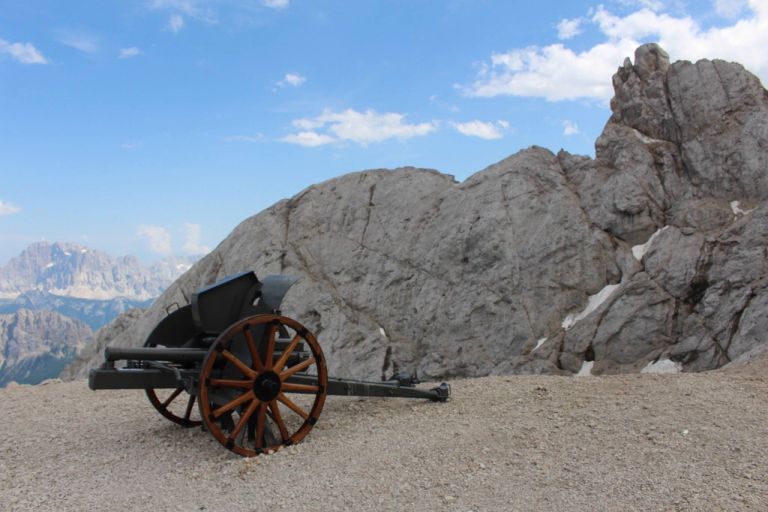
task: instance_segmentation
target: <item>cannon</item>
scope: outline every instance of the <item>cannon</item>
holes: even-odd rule
[[[190,303],[171,312],[157,324],[141,348],[106,347],[103,364],[89,372],[89,387],[94,390],[113,389],[143,389],[152,405],[163,417],[183,427],[201,426],[226,448],[239,455],[248,457],[268,453],[300,442],[316,424],[328,395],[418,398],[444,402],[450,395],[450,387],[445,383],[431,389],[415,388],[417,380],[408,375],[400,375],[390,381],[375,382],[329,377],[322,349],[312,332],[295,320],[282,315],[280,306],[287,291],[298,279],[290,276],[276,275],[259,280],[253,271],[245,271],[225,278],[192,294]]]

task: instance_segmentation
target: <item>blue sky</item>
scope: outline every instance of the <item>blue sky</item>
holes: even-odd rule
[[[721,58],[741,62],[765,81],[768,76],[768,0],[633,0],[512,2],[485,0],[333,1],[327,0],[105,0],[3,2],[0,12],[0,265],[38,240],[78,242],[116,255],[135,254],[147,263],[163,256],[201,253],[215,246],[242,220],[312,184],[353,171],[409,165],[437,169],[461,179],[532,144],[592,156],[593,145],[610,113],[611,75],[640,42],[659,41],[673,59]]]

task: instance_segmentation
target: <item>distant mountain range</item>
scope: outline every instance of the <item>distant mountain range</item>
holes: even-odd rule
[[[148,267],[143,266],[135,256],[113,257],[103,252],[75,244],[38,242],[30,246],[0,269],[0,298],[13,299],[29,291],[43,291],[58,296],[100,300],[107,300],[119,297],[142,301],[157,297],[173,280],[191,267],[194,258],[168,258]]]
[[[33,384],[58,376],[61,370],[96,331],[130,309],[148,307],[167,286],[193,265],[195,258],[168,258],[149,266],[143,266],[134,256],[114,257],[103,252],[75,244],[39,242],[31,245],[0,269],[0,387],[11,381]]]

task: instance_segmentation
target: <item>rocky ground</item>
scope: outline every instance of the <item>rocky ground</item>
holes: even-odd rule
[[[319,423],[302,444],[268,456],[242,460],[223,449],[210,435],[198,429],[182,430],[155,413],[140,391],[91,392],[84,381],[0,389],[0,510],[171,510],[246,511],[269,510],[450,510],[768,510],[768,363],[766,359],[733,369],[697,374],[586,377],[524,376],[492,377],[452,382],[453,400],[443,404],[399,399],[329,398]]]

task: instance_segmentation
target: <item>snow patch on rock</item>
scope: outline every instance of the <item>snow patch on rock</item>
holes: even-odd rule
[[[621,284],[613,284],[606,286],[595,295],[589,296],[587,305],[584,310],[576,314],[568,314],[561,324],[565,331],[569,329],[576,323],[587,316],[596,309],[611,296],[611,295]]]
[[[576,375],[578,377],[591,376],[592,374],[592,369],[594,365],[594,361],[584,361],[580,369]]]
[[[752,209],[745,210],[740,207],[740,201],[731,201],[730,204],[731,209],[734,215],[746,215],[754,211],[754,208]]]
[[[668,225],[654,232],[651,236],[644,244],[633,246],[632,249],[633,256],[639,261],[641,261],[643,257],[651,246],[655,238],[662,232],[668,228]]]
[[[682,369],[681,363],[675,362],[667,358],[664,358],[650,363],[641,370],[641,373],[658,374],[673,374],[680,373]]]

